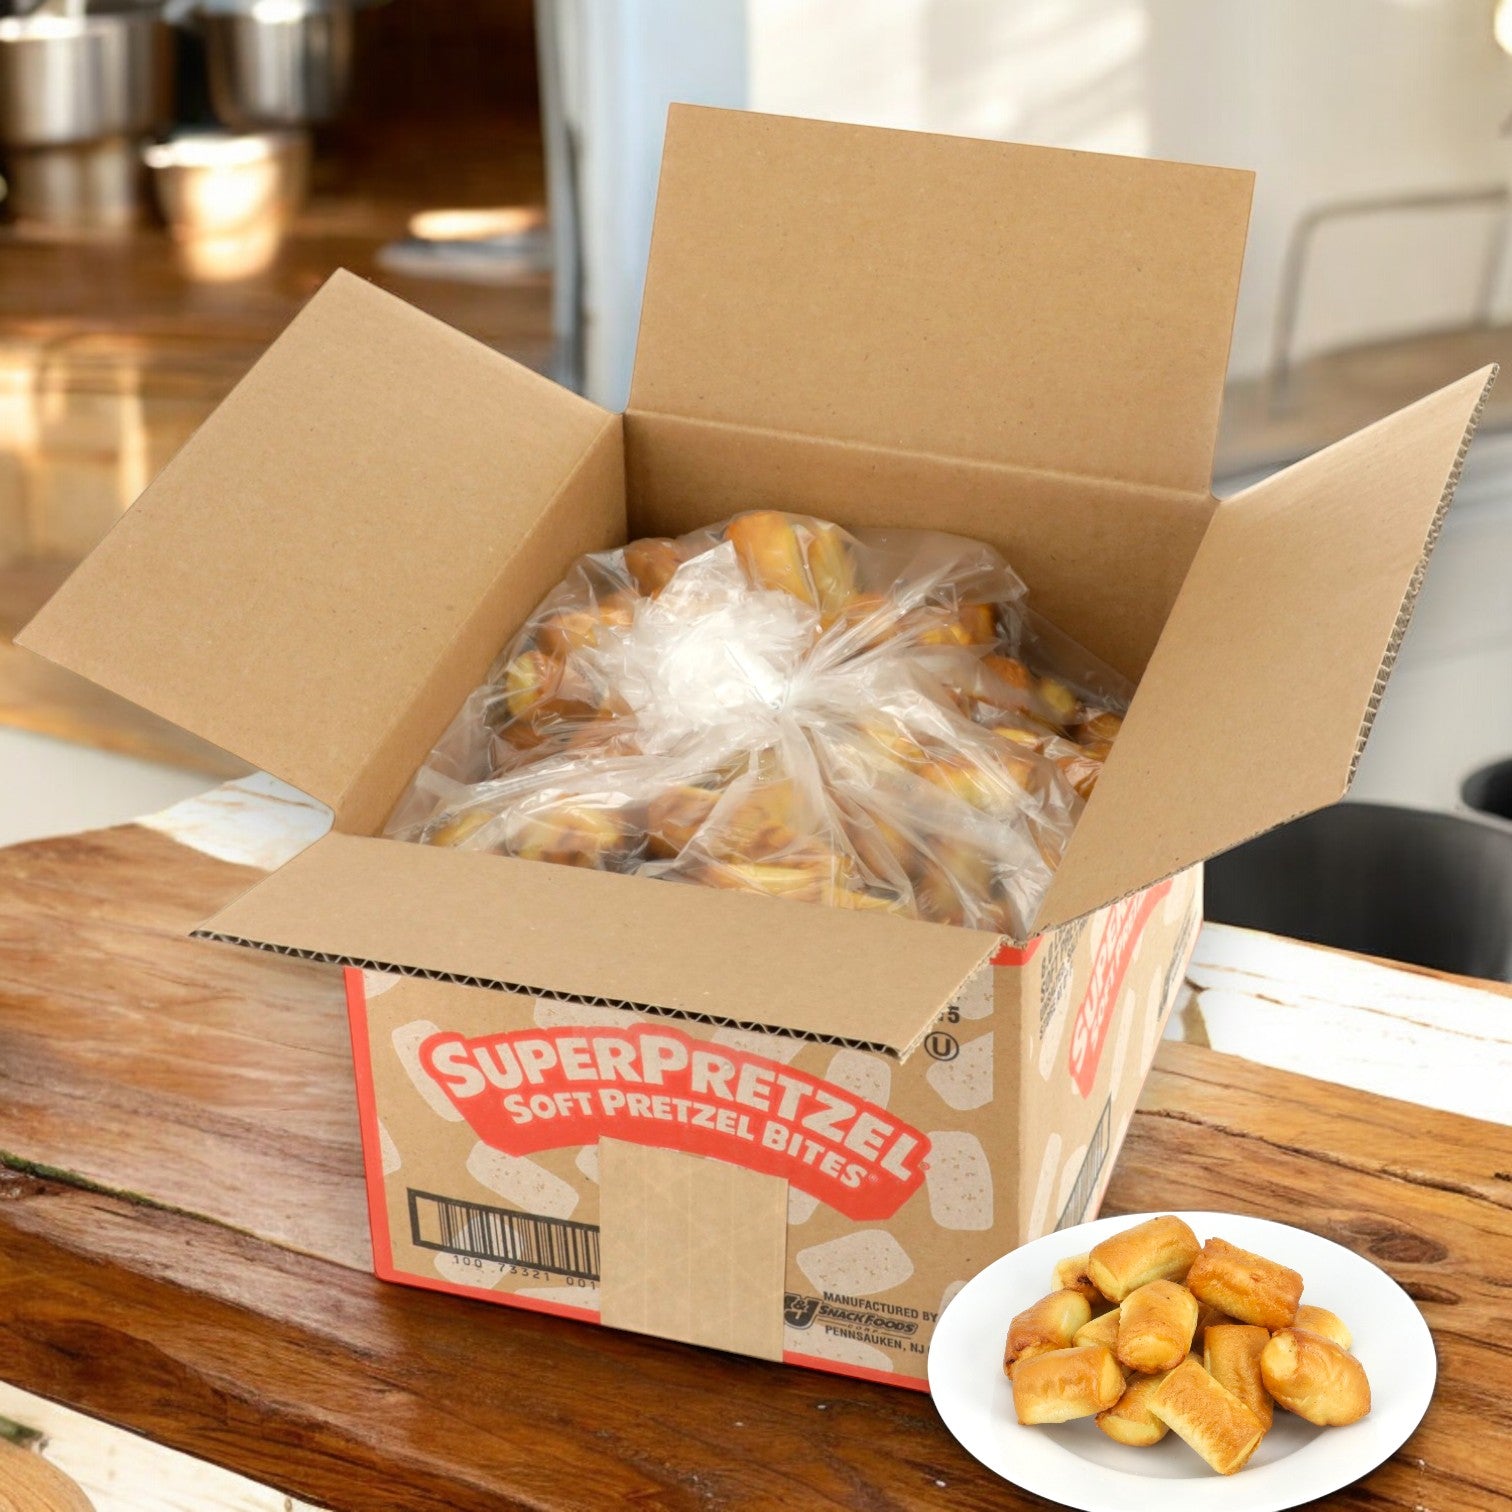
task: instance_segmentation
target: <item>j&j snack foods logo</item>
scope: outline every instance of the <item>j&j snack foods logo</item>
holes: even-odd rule
[[[1112,1015],[1139,938],[1152,913],[1172,887],[1167,880],[1113,905],[1094,955],[1086,990],[1077,1011],[1070,1039],[1069,1068],[1075,1086],[1083,1098],[1091,1095]]]
[[[637,1026],[621,1031],[567,1028],[533,1030],[472,1039],[443,1030],[420,1045],[420,1062],[482,1141],[511,1155],[596,1142],[601,1136],[706,1155],[785,1179],[854,1220],[890,1217],[923,1182],[928,1139],[875,1105],[787,1066],[741,1050],[704,1044],[674,1029]]]

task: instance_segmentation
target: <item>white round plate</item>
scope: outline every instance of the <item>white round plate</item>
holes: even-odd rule
[[[1119,1445],[1104,1435],[1090,1418],[1056,1426],[1019,1426],[1001,1359],[1011,1317],[1053,1289],[1053,1265],[1155,1214],[1109,1217],[1057,1232],[1023,1246],[986,1267],[954,1297],[936,1326],[927,1364],[934,1403],[951,1434],[972,1455],[1008,1482],[1079,1512],[1279,1512],[1333,1492],[1371,1471],[1405,1443],[1427,1409],[1437,1374],[1432,1337],[1414,1302],[1387,1274],[1350,1250],[1304,1230],[1255,1217],[1211,1212],[1179,1213],[1202,1241],[1215,1236],[1284,1264],[1304,1276],[1304,1301],[1338,1312],[1353,1332],[1353,1351],[1370,1377],[1372,1411],[1348,1427],[1317,1428],[1278,1408],[1273,1426],[1245,1468],[1231,1477],[1218,1476],[1173,1433],[1149,1449]]]

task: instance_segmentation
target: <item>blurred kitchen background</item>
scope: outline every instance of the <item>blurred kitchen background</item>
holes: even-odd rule
[[[10,646],[8,637],[186,439],[332,269],[343,265],[611,407],[626,400],[665,104],[676,99],[1095,150],[1253,167],[1259,175],[1218,465],[1221,494],[1512,348],[1512,4],[1486,0],[695,0],[0,0],[0,496],[0,842],[84,827],[151,811],[240,770],[234,762]],[[1356,797],[1454,811],[1471,772],[1512,754],[1512,384],[1505,383],[1487,415],[1356,787]],[[1264,738],[1293,739],[1284,710],[1256,711]],[[1506,806],[1512,781],[1491,779],[1478,791]]]
[[[242,772],[239,763],[11,645],[10,637],[200,424],[331,271],[344,266],[612,408],[627,396],[665,108],[671,99],[1257,169],[1258,179],[1215,483],[1225,494],[1512,349],[1512,0],[514,0],[0,0],[0,839],[0,844],[120,822],[161,809]],[[1512,823],[1470,815],[1473,804],[1511,816],[1512,742],[1512,382],[1504,378],[1483,423],[1348,807],[1282,831],[1208,870],[1213,915],[1476,976],[1512,978]],[[54,1461],[77,1476],[103,1512],[177,1508],[278,1512],[285,1498],[0,1386],[0,1436],[10,1416],[52,1436]],[[1223,1023],[1180,1015],[1170,1031],[1250,1054],[1245,1035],[1277,1038],[1271,1021],[1236,1010]],[[1306,740],[1283,709],[1261,709],[1235,740]]]

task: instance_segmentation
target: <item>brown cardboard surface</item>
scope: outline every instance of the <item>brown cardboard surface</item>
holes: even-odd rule
[[[348,833],[376,833],[431,748],[469,694],[485,680],[488,670],[525,615],[522,606],[534,606],[558,585],[580,555],[610,549],[623,543],[625,510],[624,455],[621,418],[615,415],[584,453],[577,466],[524,533],[471,614],[459,626],[452,640],[349,786],[341,802],[338,823]]]
[[[600,1316],[605,1325],[774,1360],[782,1359],[788,1192],[787,1181],[696,1155],[603,1139],[598,1142],[602,1275],[599,1287]]]
[[[644,1005],[666,1013],[856,1043],[905,1054],[997,945],[997,936],[873,913],[850,913],[785,900],[333,832],[202,925],[201,933],[364,965],[398,967],[594,1002]]]
[[[1184,980],[1184,970],[1201,925],[1201,868],[1194,868],[1151,890],[1151,906],[1144,908],[1144,893],[1072,923],[1048,936],[1027,971],[1038,978],[1038,1013],[1025,1013],[1025,1045],[1016,1065],[1005,1070],[1020,1081],[1017,1143],[1021,1164],[1019,1221],[1025,1238],[1034,1237],[1094,1216],[1134,1110],[1143,1080]],[[1144,918],[1130,938],[1129,923]]]
[[[1494,369],[1471,375],[1220,504],[1042,911],[1040,927],[1061,922],[1344,795],[1375,712]]]
[[[959,534],[994,545],[1031,587],[1031,603],[1055,624],[1130,677],[1137,678],[1147,663],[1211,517],[1215,502],[1207,489],[1194,493],[1012,467],[634,411],[626,416],[625,443],[632,535],[681,534],[750,508],[773,508],[816,514],[848,526],[920,526]]]
[[[613,419],[605,412],[347,273],[332,278],[24,632],[18,641],[337,806],[508,566],[548,502]]]
[[[630,408],[1201,491],[1208,487],[1253,179],[1247,172],[674,105],[670,111]]]

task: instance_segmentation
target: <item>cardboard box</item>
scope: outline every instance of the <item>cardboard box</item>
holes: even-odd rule
[[[986,1263],[1022,1240],[1094,1213],[1200,925],[1200,869],[1191,869],[1023,947],[999,946],[969,980],[911,1055],[786,1034],[349,968],[347,978],[377,1270],[384,1277],[794,1363],[921,1387],[932,1324],[955,1290]]]
[[[1238,172],[677,107],[670,120],[632,403],[610,415],[344,274],[331,280],[29,628],[22,642],[286,779],[332,806],[334,831],[202,925],[202,936],[346,965],[378,1266],[388,1277],[761,1355],[920,1385],[931,1323],[957,1284],[1015,1243],[1094,1211],[1192,945],[1202,857],[1343,795],[1366,737],[1491,375],[1480,371],[1230,500],[1214,500],[1209,479],[1251,184]],[[676,534],[752,507],[793,508],[853,525],[922,524],[993,542],[1028,582],[1037,608],[1141,686],[1027,942],[901,919],[377,839],[395,798],[501,646],[577,556],[642,534]]]

